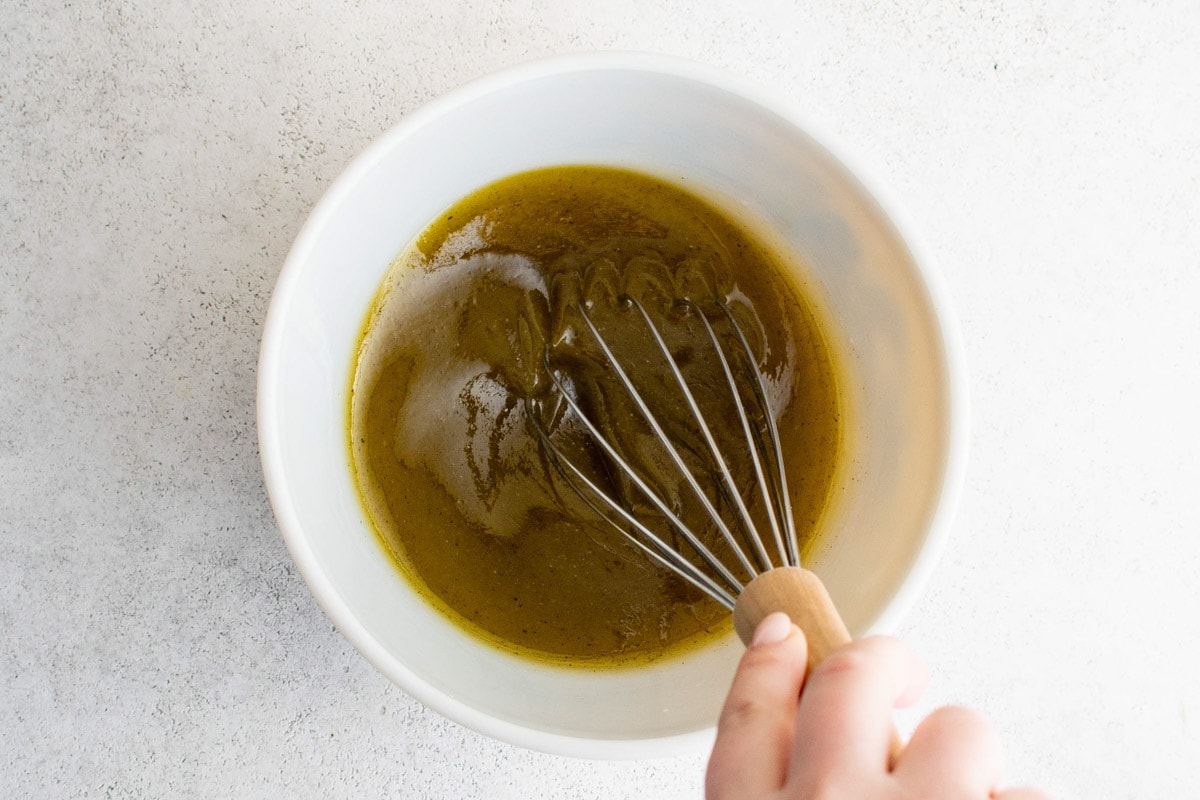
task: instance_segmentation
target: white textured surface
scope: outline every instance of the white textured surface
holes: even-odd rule
[[[902,631],[935,665],[927,707],[952,700],[982,707],[1002,731],[1013,779],[1041,783],[1062,798],[1195,798],[1200,748],[1200,88],[1200,8],[1194,3],[762,3],[754,10],[727,3],[363,2],[339,6],[290,2],[49,4],[0,0],[0,578],[0,797],[99,797],[698,798],[703,759],[637,763],[582,763],[511,749],[449,724],[390,686],[331,629],[291,566],[264,501],[253,430],[254,374],[261,317],[289,243],[317,197],[356,151],[426,99],[479,74],[538,55],[611,47],[675,53],[726,67],[794,97],[882,171],[937,254],[959,309],[972,374],[973,438],[965,497],[946,557]]]

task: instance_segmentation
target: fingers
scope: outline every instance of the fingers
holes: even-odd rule
[[[1042,792],[1027,787],[998,790],[1002,761],[998,738],[984,718],[968,708],[948,707],[937,710],[920,723],[891,773],[887,765],[894,707],[916,702],[928,679],[928,670],[918,658],[898,640],[881,637],[860,640],[839,649],[805,676],[807,648],[803,634],[781,613],[764,619],[740,664],[721,716],[706,781],[706,797],[713,800],[774,796],[784,787],[796,796],[889,796],[898,789],[906,796],[929,798],[991,798],[995,800],[1048,800]]]
[[[933,712],[918,725],[893,772],[896,779],[919,796],[988,797],[1000,782],[1002,767],[1001,747],[998,738],[986,720],[976,711],[959,707],[944,707]]]
[[[796,739],[792,752],[790,781],[801,788],[800,797],[806,790],[834,784],[861,791],[886,776],[888,752],[892,728],[892,713],[898,702],[912,703],[928,681],[928,670],[912,651],[898,640],[885,637],[869,637],[840,648],[815,667],[805,684],[796,719]]]
[[[740,663],[718,722],[717,734],[706,776],[706,796],[712,800],[751,797],[777,791],[784,785],[794,729],[793,724],[806,670],[807,646],[803,635],[783,613],[775,613],[763,620]]]

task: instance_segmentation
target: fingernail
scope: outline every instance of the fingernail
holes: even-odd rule
[[[775,644],[783,641],[790,635],[792,628],[791,620],[785,612],[774,612],[762,620],[756,629],[751,642],[752,647]]]

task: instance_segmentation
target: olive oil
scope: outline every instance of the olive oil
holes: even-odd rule
[[[348,425],[354,474],[369,518],[403,574],[441,612],[487,642],[533,658],[589,667],[638,664],[705,644],[730,629],[726,611],[654,563],[563,488],[529,423],[548,389],[546,358],[580,364],[580,381],[603,381],[602,371],[585,349],[572,310],[578,302],[601,307],[629,294],[669,314],[674,296],[700,294],[727,303],[751,331],[785,444],[792,505],[801,537],[814,534],[830,493],[841,436],[837,365],[820,324],[820,315],[784,255],[772,252],[752,231],[707,201],[669,182],[633,171],[574,165],[521,173],[477,190],[440,214],[391,266],[368,313],[353,375]],[[692,378],[718,380],[697,360]]]

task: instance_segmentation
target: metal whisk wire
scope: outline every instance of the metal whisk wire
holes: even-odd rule
[[[624,300],[639,313],[675,379],[721,477],[718,489],[735,509],[739,527],[751,545],[753,560],[747,556],[667,434],[582,304],[577,310],[621,385],[700,503],[750,579],[744,586],[609,441],[573,395],[562,375],[552,367],[548,347],[542,361],[558,392],[603,452],[655,507],[717,577],[709,575],[639,520],[635,514],[602,488],[555,443],[530,406],[530,416],[553,464],[573,490],[600,516],[659,564],[663,565],[733,612],[734,629],[747,646],[759,622],[773,611],[784,611],[805,633],[810,668],[852,638],[819,576],[800,565],[778,430],[767,399],[766,387],[747,337],[725,303],[717,304],[735,334],[746,362],[749,384],[763,422],[757,433],[729,359],[714,328],[700,308],[690,301],[683,301],[701,321],[715,351],[729,389],[753,467],[755,480],[782,564],[773,565],[765,544],[735,483],[728,463],[660,330],[641,303],[631,297]],[[903,741],[893,727],[887,753],[889,769],[904,751]]]
[[[535,414],[529,415],[553,464],[573,490],[603,519],[651,557],[732,611],[744,585],[619,452],[573,395],[560,372],[551,366],[549,348],[545,349],[543,363],[558,392],[601,450],[649,501],[716,577],[709,575],[639,520],[632,511],[604,490],[555,443]],[[735,482],[729,464],[664,337],[643,305],[632,297],[623,300],[636,309],[671,372],[709,452],[726,497],[736,512],[736,521],[751,549],[749,556],[691,470],[583,305],[576,309],[623,388],[744,571],[753,578],[775,567],[765,543]],[[750,385],[764,422],[764,431],[757,436],[729,359],[714,328],[700,308],[689,300],[682,301],[702,323],[729,388],[753,468],[756,483],[782,566],[800,566],[778,431],[767,401],[767,392],[747,337],[725,303],[718,304],[740,344],[751,375]]]

